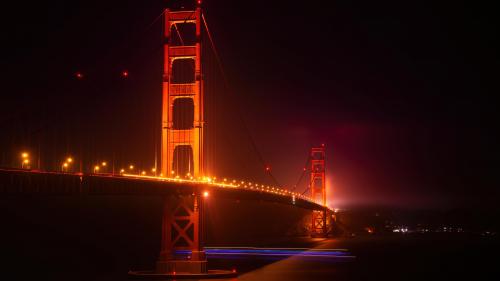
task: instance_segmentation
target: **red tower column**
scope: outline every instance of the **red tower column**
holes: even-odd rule
[[[313,200],[320,204],[324,206],[324,210],[313,210],[312,215],[311,236],[315,237],[327,235],[327,218],[326,195],[325,172],[325,146],[323,145],[319,147],[312,147],[310,157],[311,161],[310,180],[310,185],[311,193]]]
[[[197,1],[198,7],[194,10],[187,10],[183,9],[174,11],[167,9],[165,13],[164,38],[164,64],[163,83],[161,169],[163,176],[191,176],[198,177],[203,176],[204,153],[203,134],[204,121],[203,104],[203,81],[201,59],[201,25],[202,15],[200,5],[201,1]],[[156,265],[156,273],[163,274],[178,274],[183,273],[198,274],[207,272],[206,259],[202,241],[203,233],[203,197],[196,192],[190,194],[176,194],[165,198],[162,231],[162,245],[159,259]],[[188,260],[178,256],[179,251],[189,251]]]
[[[164,62],[163,85],[162,118],[161,173],[166,176],[177,175],[183,178],[187,175],[197,177],[203,176],[204,170],[204,145],[203,141],[204,117],[204,105],[203,80],[201,58],[201,7],[193,11],[172,11],[167,9],[165,13],[164,40]]]
[[[163,176],[185,176],[202,177],[204,173],[204,147],[203,140],[204,118],[204,98],[201,56],[201,23],[202,19],[201,0],[196,0],[196,8],[189,10],[183,8],[173,11],[168,8],[165,12],[163,92],[162,103],[162,128],[161,169]],[[162,230],[162,239],[160,255],[154,272],[129,272],[129,276],[158,280],[186,279],[223,278],[234,277],[238,274],[234,271],[220,270],[207,270],[207,261],[203,246],[204,222],[204,197],[196,187],[182,186],[174,193],[164,198]]]

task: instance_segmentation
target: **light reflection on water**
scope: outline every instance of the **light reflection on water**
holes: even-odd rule
[[[209,263],[209,267],[215,268],[236,269],[239,274],[238,278],[230,279],[242,281],[249,280],[265,281],[270,280],[279,280],[283,277],[287,280],[309,280],[309,273],[313,273],[313,277],[318,271],[322,275],[330,276],[335,276],[336,265],[346,264],[356,259],[347,249],[303,248],[266,248],[244,247],[205,247]]]
[[[246,247],[205,247],[205,251],[208,259],[233,259],[256,260],[260,259],[269,260],[279,260],[291,257],[300,258],[304,260],[329,261],[356,258],[350,254],[347,249],[320,249],[298,248],[268,248]],[[189,259],[191,252],[187,250],[184,251],[180,250],[174,254],[180,259]]]

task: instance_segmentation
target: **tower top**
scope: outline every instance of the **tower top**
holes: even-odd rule
[[[202,0],[170,0],[172,1],[168,1],[168,9],[172,10],[173,11],[185,11],[194,10],[202,5]]]

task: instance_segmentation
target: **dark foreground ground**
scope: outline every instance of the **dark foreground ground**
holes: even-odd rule
[[[500,271],[497,254],[499,249],[499,241],[491,238],[448,235],[400,235],[394,236],[383,236],[359,237],[349,239],[329,239],[321,242],[314,248],[347,248],[351,254],[356,255],[354,259],[332,261],[331,259],[317,260],[311,260],[301,257],[293,257],[256,268],[254,261],[237,261],[242,264],[241,269],[254,269],[240,275],[239,280],[256,280],[260,281],[271,280],[498,280]]]
[[[294,217],[299,221],[301,213],[291,214],[289,210],[265,203],[253,204],[218,201],[218,206],[224,206],[220,212],[211,211],[207,220],[218,229],[209,229],[208,246],[299,247],[326,249],[345,249],[356,258],[340,259],[314,259],[296,256],[279,258],[266,256],[238,258],[209,259],[209,268],[237,269],[240,274],[238,280],[462,280],[495,280],[499,279],[499,260],[500,244],[497,236],[484,236],[459,233],[360,235],[353,238],[318,239],[300,238],[285,238],[276,236],[280,224],[258,212],[270,208],[276,211],[282,224],[290,225],[284,218]],[[161,201],[154,198],[96,198],[91,200],[74,198],[5,198],[0,198],[0,264],[2,280],[105,280],[110,281],[127,280],[127,270],[151,270],[158,255],[160,241]],[[223,213],[233,213],[233,217]]]

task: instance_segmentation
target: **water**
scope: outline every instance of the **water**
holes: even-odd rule
[[[159,253],[161,236],[161,201],[154,198],[125,198],[119,197],[82,200],[77,197],[29,197],[17,198],[6,197],[1,200],[0,259],[3,280],[126,281],[128,270],[152,270]],[[261,237],[250,239],[252,234],[236,243],[223,239],[213,239],[209,246],[220,248],[224,246],[257,247],[259,251],[222,254],[209,251],[209,269],[235,269],[240,273],[237,280],[389,280],[455,280],[467,278],[472,280],[499,279],[498,256],[500,246],[497,236],[492,237],[459,233],[395,234],[360,235],[352,238],[318,239],[270,239],[266,241]],[[229,226],[222,224],[217,225],[234,232],[233,236],[241,236],[248,232],[239,224],[234,223]],[[255,215],[239,222],[249,223],[260,217]],[[308,253],[322,253],[326,256],[314,256]],[[307,248],[315,251],[299,250],[289,248]],[[263,249],[282,248],[268,251]]]
[[[497,279],[499,275],[497,252],[500,244],[497,238],[451,234],[404,235],[369,236],[350,238],[322,239],[304,239],[297,241],[287,240],[288,249],[283,248],[283,243],[278,243],[279,249],[268,244],[258,248],[233,249],[208,248],[209,269],[236,269],[240,275],[235,280],[254,280],[258,281],[277,280],[451,280],[461,280],[465,277],[474,280]],[[101,256],[95,254],[100,250],[95,248],[85,251],[78,248],[82,245],[65,250],[54,244],[54,252],[42,252],[32,253],[24,259],[1,263],[9,266],[3,269],[5,280],[90,280],[127,281],[126,272],[130,269],[152,269],[153,256],[140,267],[131,265],[130,261],[138,262],[141,252],[130,252],[130,256],[115,256],[104,248]],[[306,249],[301,249],[305,246],[311,246]]]

